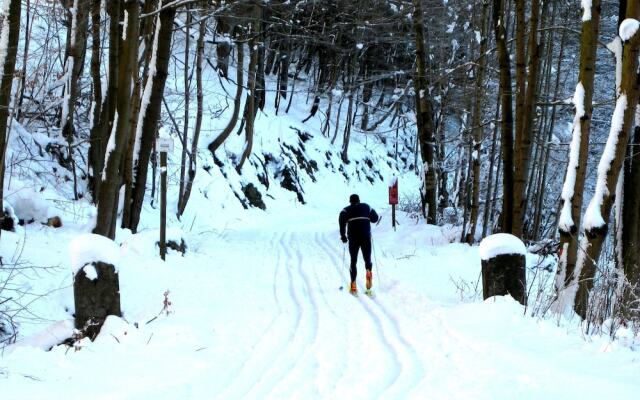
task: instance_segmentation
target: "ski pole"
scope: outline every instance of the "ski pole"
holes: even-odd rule
[[[379,275],[378,263],[377,254],[373,238],[373,236],[372,235],[371,239],[374,256],[375,266],[378,283],[379,290],[381,290],[380,273]]]
[[[342,271],[343,275],[346,268],[345,256],[346,250],[346,244],[343,243],[342,261],[343,265]]]

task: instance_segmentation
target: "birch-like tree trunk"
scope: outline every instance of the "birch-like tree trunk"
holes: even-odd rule
[[[583,15],[591,15],[590,19],[583,17],[581,34],[580,55],[580,68],[576,90],[573,98],[575,110],[567,170],[562,190],[559,216],[560,254],[556,278],[555,287],[558,297],[555,307],[558,312],[564,312],[567,307],[570,311],[573,307],[572,300],[568,303],[566,288],[571,284],[575,285],[574,272],[578,254],[579,233],[587,164],[592,112],[593,112],[592,102],[594,91],[594,83],[600,15],[600,0],[593,0],[590,10],[583,10]]]

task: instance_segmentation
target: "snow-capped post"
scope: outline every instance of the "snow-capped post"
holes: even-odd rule
[[[161,190],[161,202],[160,225],[160,241],[159,239],[160,255],[161,259],[165,261],[166,251],[166,215],[167,183],[167,153],[173,151],[173,141],[171,137],[161,136],[157,140],[157,148],[160,153]]]
[[[393,175],[389,182],[389,203],[392,207],[392,226],[395,231],[396,225],[396,206],[398,203],[398,178]]]
[[[510,294],[514,299],[524,305],[526,304],[526,248],[523,242],[517,237],[513,235],[504,233],[498,233],[487,237],[480,242],[479,253],[481,258],[482,272],[483,298],[486,299],[493,296]]]
[[[120,249],[112,240],[104,236],[95,234],[83,234],[73,239],[69,246],[71,265],[74,281],[75,327],[83,331],[85,335],[93,340],[99,332],[105,320],[108,315],[121,316],[118,268]]]

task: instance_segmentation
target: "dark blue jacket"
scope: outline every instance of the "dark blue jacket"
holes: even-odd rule
[[[371,237],[371,222],[375,223],[378,222],[379,218],[378,214],[367,203],[358,203],[356,204],[352,204],[344,208],[340,213],[339,217],[340,233],[341,237],[345,235],[345,229],[349,240],[354,239],[367,238]]]

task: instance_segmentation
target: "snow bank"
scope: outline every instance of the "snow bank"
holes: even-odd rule
[[[80,269],[91,263],[100,261],[114,265],[117,273],[117,266],[120,256],[120,248],[110,238],[95,234],[82,234],[73,239],[69,245],[69,249],[71,262],[71,266],[74,277]]]
[[[493,258],[498,255],[507,254],[517,254],[526,255],[527,252],[524,244],[520,239],[513,235],[504,233],[499,233],[497,234],[491,235],[482,240],[479,246],[479,254],[482,260],[487,260]]]
[[[23,339],[8,347],[7,352],[10,353],[18,347],[32,347],[41,349],[47,351],[72,336],[74,329],[74,325],[73,320],[63,320],[54,323],[38,333]]]
[[[13,193],[9,196],[8,202],[11,204],[17,218],[26,222],[37,221],[37,222],[46,223],[49,217],[54,217],[56,213],[52,206],[52,204],[48,201],[39,193],[31,189],[20,190]]]

